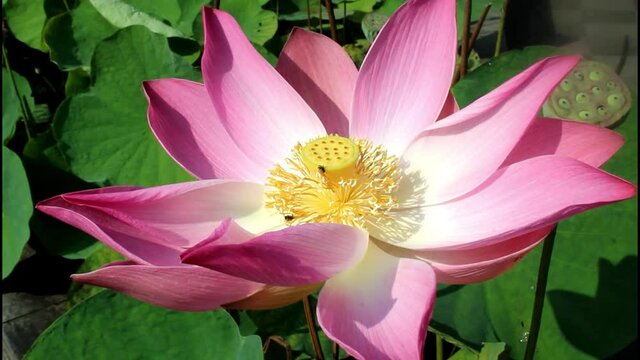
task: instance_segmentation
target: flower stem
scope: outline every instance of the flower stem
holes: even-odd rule
[[[339,347],[338,343],[334,342],[332,348],[332,359],[335,360],[339,360],[340,347]]]
[[[304,307],[305,316],[312,342],[314,350],[316,355],[316,359],[320,360],[324,360],[324,354],[323,354],[318,335],[315,325],[315,322],[309,299],[309,296],[305,296],[302,300]]]
[[[330,34],[332,39],[336,42],[338,42],[337,33],[337,28],[335,18],[334,10],[332,5],[331,0],[324,0],[324,3],[328,14],[328,18],[330,27]]]
[[[213,7],[216,9],[220,9],[220,1],[222,0],[213,0]]]
[[[282,337],[273,335],[269,337],[263,346],[263,354],[267,354],[271,342],[274,342],[278,344],[284,348],[286,355],[286,360],[292,360],[292,353],[290,345],[285,341]]]
[[[542,253],[539,266],[535,297],[531,322],[527,345],[524,358],[526,360],[532,360],[534,356],[541,323],[541,318],[543,310],[548,276],[553,248],[557,229],[557,224],[544,241],[543,246]]]
[[[503,6],[502,8],[500,21],[498,31],[495,49],[494,56],[495,57],[497,57],[500,53],[501,47],[504,28],[507,9],[508,4],[510,0],[504,0]]]
[[[463,18],[464,18],[463,27],[462,41],[460,53],[459,63],[454,74],[454,78],[451,85],[455,85],[461,77],[462,78],[466,73],[468,59],[469,49],[468,43],[469,37],[469,27],[471,7],[471,0],[465,0]]]
[[[471,35],[471,37],[469,41],[468,48],[469,53],[470,53],[474,46],[480,31],[491,7],[492,5],[491,3],[487,3],[484,8],[480,18],[476,24],[476,25]]]
[[[436,335],[436,359],[439,360],[443,360],[443,341],[441,336],[437,334]]]

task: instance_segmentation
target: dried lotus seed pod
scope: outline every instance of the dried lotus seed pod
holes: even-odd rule
[[[595,124],[605,127],[610,127],[619,121],[629,111],[632,101],[630,91],[617,74],[607,66],[599,62],[582,60],[560,83],[554,90],[543,106],[543,116],[566,119]]]

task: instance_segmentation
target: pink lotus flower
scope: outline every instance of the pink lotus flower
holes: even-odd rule
[[[131,260],[113,263],[91,273],[74,275],[74,280],[117,290],[144,301],[179,310],[195,311],[219,308],[272,308],[297,301],[323,284],[317,304],[318,321],[328,336],[354,356],[363,359],[420,359],[435,297],[436,282],[471,283],[494,277],[507,269],[542,240],[559,220],[594,207],[634,196],[635,186],[598,169],[624,142],[617,133],[589,125],[535,117],[546,96],[579,59],[568,55],[542,60],[462,110],[454,112],[455,102],[447,96],[453,73],[456,47],[455,2],[451,0],[413,0],[399,8],[379,34],[359,72],[341,47],[324,36],[298,29],[291,34],[275,70],[257,53],[229,14],[206,7],[203,12],[206,42],[202,63],[205,85],[176,78],[145,82],[151,128],[169,154],[200,181],[146,188],[116,186],[61,195],[40,203],[37,208],[89,233]]]

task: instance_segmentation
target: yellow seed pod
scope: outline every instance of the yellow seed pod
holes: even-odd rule
[[[304,145],[301,152],[303,161],[310,171],[316,170],[321,172],[327,176],[330,180],[339,181],[340,178],[347,179],[356,177],[355,166],[360,153],[358,145],[350,139],[336,135],[329,135],[312,140]]]

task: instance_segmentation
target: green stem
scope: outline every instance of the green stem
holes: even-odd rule
[[[3,44],[2,49],[2,54],[5,65],[8,71],[9,77],[13,85],[16,94],[18,98],[23,116],[22,119],[24,123],[26,132],[28,138],[31,139],[32,137],[30,129],[30,113],[27,108],[27,105],[21,95],[11,69],[6,50]]]
[[[490,3],[486,4],[480,17],[472,33],[469,41],[468,48],[469,53],[470,53],[474,46],[480,31],[482,27],[490,9],[492,5],[493,4]]]
[[[543,246],[542,253],[539,266],[537,283],[530,328],[524,359],[527,360],[531,360],[534,358],[541,322],[548,276],[553,248],[557,229],[557,224],[544,241]]]
[[[443,360],[443,341],[441,336],[436,334],[436,359],[439,360]]]
[[[500,53],[503,34],[504,28],[507,9],[508,4],[510,0],[504,0],[501,15],[498,31],[495,50],[494,55],[494,57],[497,57]]]

